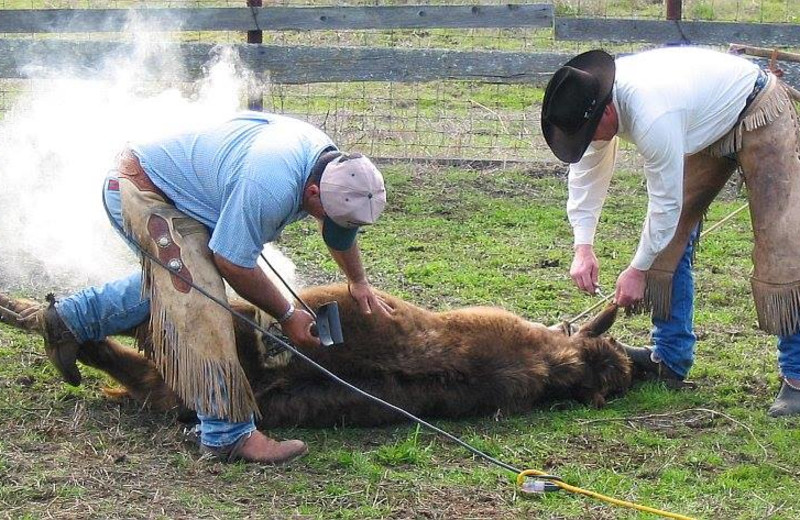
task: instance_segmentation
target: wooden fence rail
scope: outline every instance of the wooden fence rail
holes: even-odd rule
[[[558,17],[554,20],[555,40],[580,41],[593,40],[624,43],[629,42],[642,42],[662,44],[679,43],[727,45],[733,42],[744,42],[761,45],[800,46],[800,25],[782,24],[714,22],[695,21],[570,18]]]
[[[552,4],[510,4],[506,5],[442,6],[296,7],[103,9],[0,10],[0,33],[85,33],[126,31],[134,23],[137,31],[249,31],[380,30],[427,28],[553,28],[556,40],[626,42],[727,44],[734,41],[781,46],[800,46],[800,25],[769,23],[745,23],[667,20],[555,17]]]
[[[552,4],[520,5],[316,7],[244,7],[240,8],[0,10],[0,33],[8,34],[179,31],[253,31],[382,30],[422,28],[553,28],[555,40],[618,42],[647,42],[657,44],[689,43],[726,45],[733,42],[765,45],[800,46],[800,25],[617,19],[595,19],[555,17]],[[279,83],[306,83],[346,81],[385,81],[412,82],[442,79],[467,79],[503,83],[544,83],[558,66],[569,58],[569,54],[547,53],[457,51],[376,47],[284,47],[273,45],[250,44],[232,46],[245,64],[258,74],[269,73],[272,81]],[[88,72],[101,70],[106,54],[133,52],[134,46],[123,43],[19,38],[0,38],[0,78],[22,78],[44,69],[58,69],[64,62]],[[213,44],[174,44],[162,44],[168,55],[184,58],[189,78],[198,76],[212,52]],[[786,64],[787,81],[797,87],[800,82],[799,66]]]
[[[416,82],[446,79],[483,81],[491,83],[522,83],[543,84],[567,58],[567,54],[490,51],[455,51],[424,49],[283,46],[241,44],[228,47],[238,54],[243,64],[256,74],[268,74],[272,83],[299,84],[326,82],[374,81]],[[102,74],[104,61],[110,58],[138,55],[136,45],[127,43],[48,40],[39,41],[0,39],[0,77],[26,77],[48,71],[57,74],[67,63],[70,70],[80,70],[82,78]],[[188,79],[194,79],[202,75],[204,67],[213,56],[215,45],[206,43],[186,44],[160,44],[146,53],[143,69],[157,77],[160,70],[174,70],[175,56],[180,56]]]
[[[360,30],[380,30],[426,28],[477,28],[518,27],[549,28],[553,24],[553,4],[527,4],[522,5],[428,6],[402,6],[293,8],[289,7],[247,8],[105,9],[11,10],[0,10],[0,33],[80,33],[125,31],[133,22],[139,31],[213,31]]]

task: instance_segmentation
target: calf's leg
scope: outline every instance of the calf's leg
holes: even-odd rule
[[[164,411],[174,409],[181,405],[178,396],[168,387],[152,362],[134,350],[123,346],[115,340],[108,338],[102,341],[84,343],[78,351],[78,360],[85,364],[105,372],[125,387],[130,395],[139,402],[145,403],[155,410]]]

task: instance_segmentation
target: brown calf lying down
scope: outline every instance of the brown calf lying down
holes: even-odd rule
[[[613,324],[616,308],[608,308],[572,336],[525,320],[509,312],[489,307],[477,307],[434,313],[387,294],[380,294],[395,310],[391,319],[360,313],[345,284],[305,289],[300,295],[313,309],[329,301],[338,301],[345,341],[344,345],[303,350],[306,355],[349,382],[416,415],[431,418],[453,418],[501,413],[512,414],[532,409],[544,400],[568,398],[602,407],[608,394],[621,393],[629,387],[631,376],[630,362],[614,338],[600,336]],[[376,425],[401,421],[404,417],[338,384],[295,355],[285,365],[275,366],[274,359],[266,356],[260,333],[236,318],[236,335],[239,358],[258,400],[264,427],[291,426]],[[163,382],[155,367],[139,353],[110,339],[81,345],[79,361],[102,370],[126,387],[131,396],[160,410],[179,406],[178,398]],[[235,310],[264,324],[264,315],[247,303],[237,302]],[[0,304],[19,312],[27,303],[0,298]]]

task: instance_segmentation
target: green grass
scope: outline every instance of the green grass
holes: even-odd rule
[[[441,437],[413,425],[368,429],[284,430],[269,432],[275,436],[304,438],[312,447],[308,458],[280,470],[239,464],[227,466],[201,459],[195,447],[184,440],[172,416],[150,413],[129,402],[111,403],[99,391],[104,376],[83,367],[85,384],[75,390],[61,383],[41,351],[39,339],[0,326],[0,511],[9,518],[78,515],[88,507],[96,517],[419,518],[514,518],[617,519],[656,518],[561,492],[532,499],[518,494],[511,474],[479,460]],[[748,284],[751,243],[748,217],[744,212],[702,240],[697,267],[697,361],[692,373],[697,390],[676,392],[653,384],[641,386],[599,410],[566,401],[519,416],[502,416],[436,423],[510,465],[555,473],[571,484],[619,498],[699,518],[794,519],[800,515],[796,486],[800,461],[798,420],[771,420],[765,413],[777,388],[775,341],[757,330]],[[377,286],[435,310],[472,305],[497,305],[547,324],[577,314],[597,300],[576,292],[568,278],[572,237],[564,215],[565,181],[546,170],[473,170],[399,165],[385,167],[390,206],[379,224],[363,232],[360,241],[371,280]],[[643,179],[637,172],[617,173],[601,225],[597,249],[601,262],[601,282],[608,291],[633,252],[645,205]],[[341,280],[310,221],[289,228],[279,243],[309,280]],[[618,339],[633,344],[646,344],[650,321],[644,316],[621,317],[611,330]],[[742,204],[743,197],[727,189],[708,214],[711,224]]]
[[[0,517],[25,518],[463,518],[654,519],[587,498],[560,493],[530,499],[517,493],[513,475],[482,462],[446,440],[413,425],[368,429],[284,430],[269,432],[278,437],[300,437],[311,445],[309,457],[284,469],[218,464],[202,459],[171,416],[151,413],[130,402],[111,402],[101,394],[104,376],[83,366],[84,384],[76,389],[63,385],[43,354],[40,339],[0,327]],[[742,214],[703,240],[698,256],[696,326],[700,339],[692,375],[699,388],[691,392],[672,392],[658,385],[643,385],[599,411],[566,401],[525,414],[436,423],[510,465],[552,472],[571,484],[646,505],[707,519],[794,519],[799,517],[800,420],[771,420],[764,414],[778,387],[774,339],[758,331],[749,290],[751,235],[747,214]],[[479,170],[400,165],[385,168],[391,203],[383,219],[359,238],[373,284],[433,310],[473,305],[499,306],[548,324],[578,314],[597,300],[577,292],[567,276],[571,257],[571,233],[563,209],[566,196],[562,168],[549,164],[540,168]],[[408,85],[377,83],[273,87],[267,105],[317,121],[330,113],[330,129],[360,138],[344,144],[378,155],[393,155],[395,147],[407,154],[497,158],[494,149],[525,149],[521,155],[549,157],[533,122],[543,91],[520,85],[488,85],[469,82],[437,82]],[[392,45],[453,49],[552,50],[577,51],[575,42],[553,42],[551,31],[491,30],[314,33],[317,44]],[[617,174],[601,225],[597,246],[603,290],[609,292],[633,253],[645,206],[643,177],[630,171]],[[684,19],[798,22],[798,1],[709,2],[684,2]],[[341,280],[311,221],[287,229],[280,244],[307,280]],[[609,2],[556,2],[559,15],[664,18],[662,3],[621,0]],[[627,344],[647,344],[650,321],[644,316],[621,317],[611,332]],[[0,8],[106,7],[106,1],[2,0]],[[709,223],[717,222],[745,200],[728,190],[709,212]],[[26,82],[3,82],[0,117],[10,110]],[[308,33],[266,34],[267,42],[308,44]],[[243,2],[197,2],[202,5],[242,6]],[[141,2],[119,1],[113,7],[144,6]],[[184,37],[208,41],[209,34],[193,33]],[[376,117],[366,122],[357,115],[366,112]]]

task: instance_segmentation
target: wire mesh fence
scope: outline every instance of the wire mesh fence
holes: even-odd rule
[[[553,160],[544,144],[539,127],[541,89],[531,85],[452,80],[406,83],[384,81],[349,83],[318,83],[299,85],[272,83],[269,77],[250,77],[250,84],[243,92],[239,103],[244,107],[254,92],[261,92],[264,110],[297,116],[323,127],[342,148],[360,150],[377,157],[518,161],[531,160]],[[263,32],[263,43],[291,46],[382,47],[412,49],[489,50],[527,52],[557,51],[570,54],[601,45],[621,52],[644,48],[643,44],[612,44],[605,42],[576,42],[556,41],[551,28],[501,28],[497,29],[438,29],[299,31]],[[686,0],[683,5],[684,19],[696,19],[796,23],[800,14],[800,0],[757,1],[723,0]],[[161,42],[199,42],[226,45],[246,42],[243,32],[157,32],[136,26],[125,33],[61,34],[5,34],[4,38],[136,41]],[[0,0],[1,9],[51,9],[243,7],[246,0],[207,1],[203,0],[157,2],[117,0]],[[661,0],[563,0],[554,4],[556,13],[587,17],[615,17],[665,19],[665,6]],[[174,88],[187,99],[195,99],[206,80],[187,82],[178,75],[152,78],[142,74],[137,83],[135,74],[127,76],[131,92],[155,94]],[[49,79],[0,80],[0,118],[5,117],[22,97],[50,91]],[[320,2],[282,0],[269,6],[321,6]],[[355,1],[348,6],[370,6],[377,2]],[[390,5],[416,5],[428,2],[402,1]],[[466,5],[470,2],[447,2],[447,5]]]

